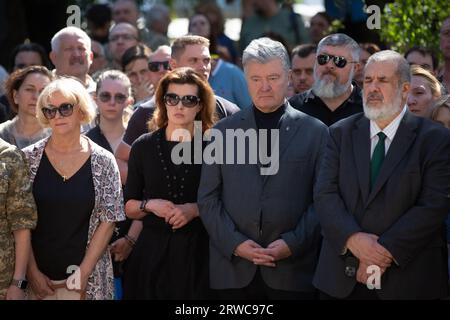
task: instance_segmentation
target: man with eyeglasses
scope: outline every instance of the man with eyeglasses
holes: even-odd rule
[[[160,46],[150,55],[148,64],[149,70],[149,75],[150,83],[154,86],[155,90],[161,78],[170,71],[170,67],[169,63],[171,56],[171,47],[164,45]]]
[[[108,47],[111,60],[110,65],[111,68],[121,70],[121,63],[122,57],[125,51],[130,48],[137,45],[139,42],[139,38],[138,31],[136,27],[128,23],[123,22],[115,25],[111,28],[109,35],[109,40]]]
[[[359,60],[360,50],[358,43],[347,35],[338,33],[330,35],[324,38],[319,42],[316,54],[316,60],[314,66],[314,83],[311,89],[307,91],[292,97],[289,101],[293,107],[318,119],[328,126],[338,121],[356,113],[362,112],[362,106],[361,89],[352,81],[355,74],[360,68]]]

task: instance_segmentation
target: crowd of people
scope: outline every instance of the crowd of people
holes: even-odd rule
[[[256,2],[255,13],[244,20],[239,49],[223,32],[223,16],[214,4],[199,5],[189,23],[189,33],[170,42],[167,38],[168,11],[158,4],[150,13],[152,30],[138,23],[139,12],[133,0],[117,0],[110,13],[114,23],[96,21],[97,14],[89,13],[89,33],[69,25],[52,36],[49,60],[41,44],[29,43],[18,46],[13,53],[11,74],[5,79],[0,111],[0,299],[60,300],[71,299],[107,300],[116,299],[188,300],[195,299],[257,300],[370,299],[441,299],[449,297],[450,127],[450,15],[441,22],[440,43],[443,65],[428,48],[413,46],[404,53],[382,49],[374,43],[359,43],[345,33],[327,34],[331,21],[326,12],[315,15],[307,31],[300,16],[270,0]],[[241,144],[233,144],[242,132],[246,135]],[[209,151],[214,161],[204,156]],[[174,161],[178,154],[184,161]]]

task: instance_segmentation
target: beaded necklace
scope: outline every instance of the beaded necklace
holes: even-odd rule
[[[170,145],[171,141],[166,141],[166,144],[163,143],[165,138],[165,129],[159,131],[156,138],[157,144],[157,153],[164,171],[164,175],[166,182],[168,190],[168,194],[169,200],[175,203],[181,203],[184,196],[184,192],[186,180],[186,176],[190,173],[189,165],[185,164],[176,165],[171,162],[170,157],[171,150]]]

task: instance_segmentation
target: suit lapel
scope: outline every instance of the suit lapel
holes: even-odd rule
[[[378,177],[368,199],[367,205],[373,200],[391,174],[394,169],[403,157],[414,141],[416,136],[415,130],[418,124],[418,119],[413,116],[407,111],[405,115],[401,121],[396,133],[387,153]]]
[[[370,144],[371,146],[370,137],[370,123],[368,119],[363,116],[355,125],[355,127],[352,133],[353,150],[359,184],[363,200],[365,204],[369,195],[370,179]]]

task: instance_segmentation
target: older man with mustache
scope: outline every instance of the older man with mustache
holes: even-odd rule
[[[450,208],[450,132],[427,119],[417,117],[408,111],[406,101],[410,85],[410,68],[408,62],[397,52],[387,50],[376,53],[370,57],[364,71],[363,105],[365,114],[358,114],[343,120],[329,128],[330,135],[315,190],[314,203],[322,228],[323,239],[321,252],[313,284],[322,292],[322,299],[439,299],[447,295],[447,254],[444,223]]]
[[[93,54],[91,50],[91,40],[85,32],[79,28],[71,26],[62,29],[54,35],[51,41],[51,47],[50,58],[55,67],[54,74],[61,76],[71,76],[79,79],[87,89],[89,93],[95,92],[96,86],[94,81],[88,74],[88,72],[93,60]]]
[[[362,112],[361,90],[352,82],[354,74],[360,69],[359,57],[360,51],[358,44],[351,38],[344,34],[339,33],[330,35],[322,39],[318,45],[314,67],[314,83],[311,89],[302,93],[293,96],[289,101],[293,107],[320,120],[325,124],[329,126],[338,121],[356,113]]]

